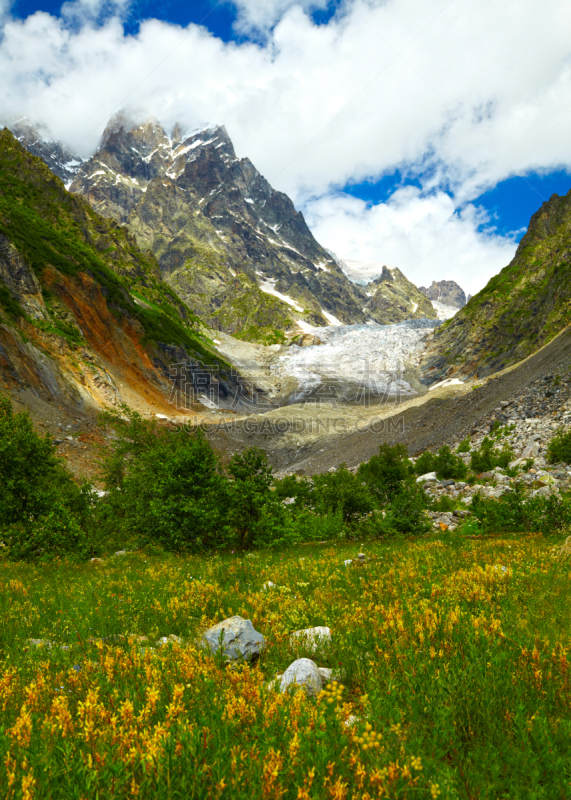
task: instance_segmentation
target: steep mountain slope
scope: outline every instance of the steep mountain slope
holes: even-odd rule
[[[69,186],[83,163],[83,159],[73,154],[61,143],[51,138],[47,130],[34,125],[27,119],[22,119],[11,126],[12,133],[25,148],[33,155],[40,157],[47,165],[53,173]]]
[[[371,297],[364,309],[366,316],[380,324],[389,324],[411,319],[418,319],[423,318],[436,319],[437,314],[430,300],[413,284],[409,281],[399,269],[383,266],[382,274],[366,286],[367,292]]]
[[[419,291],[426,295],[431,301],[435,301],[447,305],[462,308],[466,303],[466,295],[460,286],[454,281],[443,280],[438,282],[433,281],[430,287],[419,287]]]
[[[531,218],[528,230],[520,242],[513,260],[458,312],[456,316],[438,329],[424,359],[424,382],[432,383],[455,374],[483,377],[523,359],[549,341],[570,322],[571,282],[571,191],[565,197],[553,195]]]
[[[349,281],[335,260],[313,237],[303,218],[286,195],[273,189],[247,158],[238,159],[225,128],[216,126],[186,135],[176,126],[170,137],[154,119],[134,127],[120,114],[109,123],[97,152],[79,168],[70,190],[83,195],[98,212],[128,226],[142,249],[150,249],[157,259],[164,277],[188,306],[216,329],[254,340],[279,341],[282,333],[297,320],[315,325],[365,322],[363,308],[368,299],[363,289]]]
[[[5,389],[31,388],[44,399],[61,400],[77,407],[118,402],[133,397],[161,408],[167,406],[171,388],[171,365],[185,361],[206,362],[217,368],[216,350],[201,333],[198,319],[162,280],[159,266],[152,253],[142,254],[132,236],[114,221],[99,216],[83,198],[66,192],[63,182],[48,169],[42,160],[26,151],[6,128],[0,132],[0,372]],[[223,397],[236,379],[222,372]]]

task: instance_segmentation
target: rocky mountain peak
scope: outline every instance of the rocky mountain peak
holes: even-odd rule
[[[387,281],[393,282],[395,279],[392,270],[385,265],[384,264],[381,275],[372,281],[373,284],[380,284]]]
[[[34,124],[26,118],[17,121],[10,126],[11,131],[20,144],[33,155],[40,157],[48,166],[52,172],[56,175],[68,186],[70,185],[83,162],[82,158],[74,154],[63,144],[53,139],[48,129],[44,126]]]
[[[96,153],[80,167],[70,189],[85,196],[98,212],[128,226],[142,248],[151,250],[157,257],[166,278],[184,301],[214,327],[236,335],[246,326],[251,338],[260,327],[275,332],[291,328],[297,321],[314,325],[365,322],[366,291],[350,283],[335,258],[315,240],[304,219],[286,195],[273,189],[248,158],[238,158],[225,127],[213,124],[188,132],[177,124],[169,135],[155,118],[136,124],[120,113],[109,122]]]
[[[444,280],[437,282],[433,280],[432,285],[428,288],[419,286],[419,290],[431,300],[445,305],[457,308],[463,308],[467,301],[465,293],[459,285],[454,280]]]

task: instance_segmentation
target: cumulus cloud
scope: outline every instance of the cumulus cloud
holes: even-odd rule
[[[337,254],[346,259],[368,262],[364,264],[350,264],[349,273],[358,278],[369,280],[379,275],[383,265],[396,266],[416,285],[429,285],[434,280],[455,280],[468,293],[475,294],[495,274],[511,260],[515,247],[513,239],[497,235],[484,212],[470,204],[457,211],[452,198],[445,192],[437,192],[425,197],[417,187],[406,187],[397,190],[386,203],[368,207],[362,200],[339,193],[314,200],[308,211],[308,220],[318,240],[325,242]]]
[[[102,0],[76,0],[61,19],[39,12],[24,21],[6,18],[0,52],[0,80],[4,89],[3,117],[27,116],[47,123],[56,137],[85,156],[93,151],[109,116],[122,107],[135,116],[153,115],[169,126],[178,121],[193,127],[205,121],[225,123],[240,156],[248,156],[275,187],[288,193],[309,218],[322,242],[342,255],[358,257],[359,246],[377,260],[411,268],[424,255],[414,275],[423,275],[430,265],[436,280],[451,275],[462,262],[460,247],[472,248],[465,255],[483,284],[491,272],[508,261],[515,245],[491,231],[480,232],[481,219],[471,203],[480,193],[511,175],[571,166],[571,46],[567,33],[571,19],[571,5],[560,0],[505,0],[501,4],[491,0],[346,0],[327,25],[314,25],[307,12],[324,5],[326,0],[236,0],[240,26],[266,30],[264,39],[224,43],[199,26],[180,27],[155,20],[144,21],[137,36],[125,35],[121,21],[124,5],[109,6]],[[349,181],[373,180],[395,170],[422,176],[423,192],[394,195],[388,204],[368,209],[340,196],[337,190]],[[351,252],[341,252],[335,233],[341,223],[350,231],[345,240]],[[433,226],[455,225],[454,232],[437,244]],[[427,255],[424,248],[434,241],[435,250]]]
[[[327,8],[329,0],[233,0],[232,4],[237,10],[238,14],[235,26],[237,30],[246,33],[256,32],[261,33],[267,33],[290,8],[296,6],[308,13]]]

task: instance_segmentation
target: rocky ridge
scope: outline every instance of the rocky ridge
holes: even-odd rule
[[[41,126],[33,125],[27,118],[18,121],[11,126],[12,132],[16,138],[32,155],[37,156],[43,160],[53,173],[63,181],[66,187],[70,186],[83,162],[82,158],[74,154],[60,142],[51,138],[48,131]]]
[[[419,291],[431,300],[449,306],[455,307],[459,309],[465,306],[467,301],[464,291],[455,281],[449,280],[443,280],[438,282],[433,281],[430,287],[419,287]]]
[[[128,227],[143,250],[150,249],[158,260],[163,276],[181,299],[210,327],[252,341],[268,344],[284,341],[283,333],[299,327],[375,322],[386,325],[408,319],[437,318],[435,307],[397,268],[382,267],[382,273],[367,284],[353,280],[341,261],[317,242],[287,196],[272,189],[247,158],[238,159],[225,127],[213,125],[186,134],[176,125],[170,136],[155,119],[136,125],[121,113],[110,120],[95,154],[84,162],[27,123],[13,128],[22,144],[49,165],[71,190],[83,195],[98,212]],[[437,314],[440,319],[450,316],[448,307]]]
[[[453,318],[442,325],[426,353],[423,364],[423,382],[428,385],[453,376],[482,378],[520,361],[548,342],[569,323],[569,303],[571,299],[571,191],[564,198],[554,194],[531,218],[528,229],[518,246],[514,259],[459,311]]]
[[[370,298],[363,310],[368,318],[382,325],[396,323],[411,319],[437,319],[437,313],[431,302],[415,285],[410,282],[398,268],[389,268],[383,265],[382,274],[366,286],[366,291]]]
[[[303,218],[286,195],[273,189],[247,158],[238,158],[224,126],[213,126],[185,134],[177,125],[169,136],[155,119],[136,126],[120,114],[109,122],[96,153],[79,167],[69,190],[83,195],[98,212],[127,226],[142,249],[150,249],[157,258],[163,276],[185,303],[213,328],[252,340],[270,341],[299,321],[314,325],[365,322],[363,307],[368,299],[362,288],[351,284],[332,255],[315,240]]]
[[[48,169],[41,159],[27,152],[6,128],[0,134],[0,386],[13,392],[27,392],[44,402],[58,401],[78,410],[127,402],[160,410],[167,407],[173,386],[171,364],[185,362],[191,374],[204,362],[222,369],[216,379],[225,396],[237,382],[205,335],[199,321],[163,281],[155,258],[149,253],[143,254],[126,230],[113,221],[101,217],[81,197],[67,193],[61,180]]]

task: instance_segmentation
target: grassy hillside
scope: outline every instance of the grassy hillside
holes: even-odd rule
[[[444,375],[459,371],[465,375],[482,377],[523,359],[554,337],[570,320],[571,286],[571,192],[562,198],[555,194],[534,215],[511,263],[498,274],[451,319],[442,325],[435,334],[433,345],[426,358],[425,369],[429,381],[439,380]]]
[[[29,324],[50,328],[62,335],[73,336],[73,328],[49,301],[60,278],[73,292],[80,275],[89,276],[99,286],[108,307],[118,319],[128,317],[142,326],[142,341],[182,346],[191,354],[212,360],[212,354],[203,336],[199,334],[199,321],[162,279],[155,257],[150,253],[142,253],[131,235],[114,221],[105,219],[95,212],[85,200],[66,191],[61,180],[53,175],[40,158],[32,156],[22,147],[8,130],[4,129],[0,134],[0,231],[14,247],[25,264],[36,276],[46,301],[43,320],[28,316]],[[13,320],[26,317],[14,288],[0,281],[0,312],[5,319]]]
[[[102,565],[36,567],[1,563],[0,695],[4,734],[0,739],[0,793],[7,798],[101,797],[110,798],[231,798],[235,800],[281,800],[395,798],[568,797],[571,726],[568,650],[571,625],[567,565],[552,558],[550,543],[541,537],[505,537],[454,544],[431,538],[423,541],[376,543],[367,548],[368,564],[345,567],[343,561],[357,554],[355,545],[300,547],[279,553],[264,552],[252,557],[179,558],[141,553],[108,558]],[[196,647],[196,637],[211,625],[236,614],[251,620],[268,645],[255,665],[232,668]],[[268,688],[267,682],[301,656],[332,670],[339,683],[326,682],[318,697]],[[316,625],[330,626],[332,639],[313,650],[288,638],[293,631]],[[262,587],[267,580],[276,585],[267,592]]]

